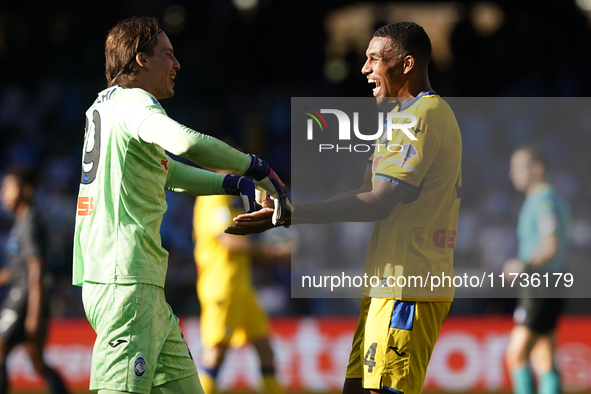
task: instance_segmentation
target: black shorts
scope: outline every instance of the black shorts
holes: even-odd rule
[[[26,315],[26,311],[5,307],[0,310],[0,336],[6,343],[17,343],[25,341],[26,339],[24,324]]]
[[[514,320],[515,324],[524,326],[539,334],[546,334],[555,329],[559,316],[562,311],[564,303],[564,299],[560,298],[520,298],[514,313]]]
[[[10,289],[0,308],[0,337],[7,343],[20,343],[27,340],[25,329],[25,322],[27,311],[28,300],[26,294],[27,288],[14,287]],[[49,313],[48,297],[42,296],[42,307],[40,319],[40,334],[43,339],[47,332],[47,328]]]

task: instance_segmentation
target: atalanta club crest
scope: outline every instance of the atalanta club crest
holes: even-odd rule
[[[134,372],[137,377],[139,377],[143,376],[146,370],[146,363],[144,358],[140,356],[141,357],[136,358],[134,365]]]

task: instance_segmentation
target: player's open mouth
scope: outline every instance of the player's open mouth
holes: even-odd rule
[[[373,90],[373,95],[375,96],[379,93],[381,86],[381,85],[380,81],[375,79],[368,79],[368,83],[375,83],[376,85],[376,86]]]

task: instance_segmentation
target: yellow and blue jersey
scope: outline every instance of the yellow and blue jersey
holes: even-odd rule
[[[251,255],[247,252],[232,251],[217,238],[223,233],[226,228],[233,225],[232,218],[244,212],[241,200],[229,195],[216,195],[214,196],[201,196],[196,199],[194,211],[194,230],[196,242],[194,253],[198,272],[198,281],[197,286],[200,299],[218,298],[222,295],[230,296],[231,294],[246,290],[253,290],[251,278]]]
[[[198,271],[197,290],[201,306],[201,331],[203,347],[209,348],[221,344],[237,346],[268,336],[268,318],[258,303],[251,276],[251,253],[246,251],[231,251],[219,238],[227,227],[233,225],[232,218],[244,212],[241,199],[225,195],[197,197],[194,213],[194,228],[196,241],[195,254]]]
[[[376,298],[393,298],[405,300],[438,301],[449,301],[453,299],[453,286],[440,287],[431,292],[429,284],[424,287],[411,283],[409,278],[419,276],[424,283],[431,276],[453,276],[453,255],[456,237],[462,180],[461,169],[462,142],[459,128],[454,113],[448,104],[433,92],[427,92],[405,104],[396,106],[392,111],[409,113],[417,117],[417,125],[410,130],[417,140],[413,140],[400,129],[393,129],[391,141],[383,137],[377,141],[371,160],[372,180],[379,179],[389,181],[412,191],[401,203],[396,206],[387,219],[374,223],[367,254],[365,272],[369,276],[376,276],[381,279],[381,286],[364,288],[363,295]],[[387,280],[390,276],[405,277],[407,284],[402,287],[388,285]],[[392,120],[398,123],[405,123],[408,119],[403,117]]]

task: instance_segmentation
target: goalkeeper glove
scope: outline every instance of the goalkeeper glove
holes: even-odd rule
[[[273,225],[279,225],[283,223],[285,219],[285,208],[293,212],[294,208],[287,193],[287,188],[266,162],[254,155],[250,154],[250,162],[244,174],[245,175],[254,179],[254,183],[257,189],[261,189],[268,193],[271,198],[274,202],[274,211],[272,221]]]
[[[224,177],[222,187],[226,192],[227,194],[234,195],[239,195],[242,199],[246,213],[250,213],[255,211],[255,187],[253,181],[243,176],[231,175],[229,174]]]

